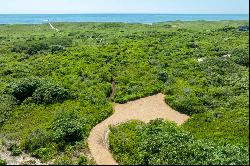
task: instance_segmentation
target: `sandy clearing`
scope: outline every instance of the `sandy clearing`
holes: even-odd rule
[[[159,94],[147,97],[137,100],[129,102],[125,104],[114,104],[113,106],[115,111],[113,115],[97,125],[92,129],[88,138],[88,144],[90,152],[97,165],[119,165],[113,158],[111,153],[108,148],[107,143],[107,134],[109,130],[109,125],[116,125],[133,119],[136,120],[140,120],[146,122],[146,123],[150,121],[158,118],[162,118],[168,120],[176,122],[179,125],[185,122],[189,117],[174,110],[169,106],[165,103],[163,94],[159,93]]]
[[[5,145],[1,142],[0,143],[0,159],[5,160],[6,160],[8,166],[9,165],[22,165],[26,164],[31,165],[46,165],[46,164],[41,162],[40,160],[30,156],[30,155],[23,152],[18,156],[12,156],[10,151],[7,150],[7,146]],[[49,164],[54,164],[52,163],[46,163]],[[8,142],[7,144],[9,144]]]

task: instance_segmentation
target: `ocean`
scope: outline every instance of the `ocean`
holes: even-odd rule
[[[249,20],[249,14],[0,14],[0,24],[41,24],[45,22],[45,20],[49,20],[51,22],[114,22],[137,23],[147,23],[145,24],[153,23],[169,21],[177,21],[175,20],[187,21],[204,20],[208,21],[231,20]]]

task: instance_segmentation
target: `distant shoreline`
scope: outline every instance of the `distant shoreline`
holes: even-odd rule
[[[0,15],[248,15],[250,14],[236,13],[225,14],[221,13],[215,13],[211,14],[207,13],[200,14],[196,13],[191,14],[185,13],[171,13],[173,14],[169,13],[67,13],[69,14],[65,13],[37,13],[33,14],[29,13],[0,13]]]
[[[75,22],[98,23],[137,23],[150,24],[162,22],[177,21],[229,21],[234,20],[245,21],[249,21],[249,14],[0,14],[0,24],[41,24],[46,22],[42,21],[48,19],[52,22],[71,22],[71,23]]]
[[[151,25],[165,23],[183,22],[226,22],[224,21],[231,22],[237,22],[241,21],[244,22],[248,22],[249,24],[249,20],[218,20],[214,21],[202,20],[194,20],[188,21],[176,20],[174,21],[165,21],[161,22],[145,23],[141,23],[137,22],[139,23],[133,22],[135,23],[123,22],[54,22],[50,21],[50,23],[63,24],[106,24],[104,23],[109,24],[115,23],[118,24],[142,24]],[[1,24],[0,22],[0,26],[3,25],[13,25],[11,26],[16,25],[35,25],[50,24],[47,22],[43,22],[45,23],[24,23],[8,24]]]

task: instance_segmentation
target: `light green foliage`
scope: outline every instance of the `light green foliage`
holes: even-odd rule
[[[88,161],[86,157],[84,156],[80,156],[78,159],[77,164],[80,165],[87,165],[88,163]]]
[[[211,140],[213,140],[222,144],[229,142],[236,145],[240,144],[246,146],[246,148],[249,144],[249,138],[246,136],[250,134],[249,133],[248,124],[249,124],[248,109],[242,110],[234,110],[226,111],[222,109],[223,110],[216,110],[211,112],[195,115],[186,123],[185,123],[183,127],[187,130],[193,133],[197,138],[201,138]],[[206,131],[206,134],[204,134],[204,131]],[[194,127],[192,126],[197,126],[199,127]]]
[[[0,159],[0,165],[7,165],[7,164],[6,160],[4,160]]]
[[[0,127],[4,122],[5,121],[6,121],[8,117],[11,113],[12,110],[16,104],[17,103],[15,98],[13,96],[9,95],[0,95],[0,102],[1,100],[0,105]]]
[[[227,165],[234,164],[245,165],[249,163],[248,154],[248,149],[240,146],[236,146],[228,144],[219,145],[213,142],[195,139],[191,134],[183,130],[175,124],[171,122],[165,122],[161,120],[155,120],[147,124],[135,121],[125,123],[116,127],[112,127],[109,136],[110,148],[119,164],[126,165]]]
[[[65,155],[64,155],[60,157],[54,161],[54,165],[74,165],[74,164],[71,158]]]
[[[51,159],[56,155],[56,151],[57,149],[52,146],[53,147],[50,147],[40,148],[36,150],[33,152],[32,151],[32,156],[36,157],[37,158],[41,159],[41,161],[45,162]]]

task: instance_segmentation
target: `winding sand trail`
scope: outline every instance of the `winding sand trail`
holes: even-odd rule
[[[55,31],[59,32],[59,29],[55,28],[49,21],[49,24],[51,28],[52,29],[57,30]]]
[[[165,103],[163,94],[159,93],[159,94],[129,102],[125,104],[114,104],[113,106],[115,111],[113,115],[97,125],[92,129],[88,138],[88,144],[91,155],[95,161],[97,165],[119,165],[113,158],[111,153],[108,148],[107,137],[109,129],[109,125],[115,125],[131,120],[140,120],[147,123],[148,122],[155,119],[160,118],[167,120],[176,122],[179,125],[185,122],[189,117],[174,110],[169,106]]]

